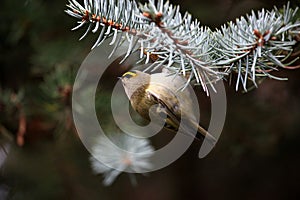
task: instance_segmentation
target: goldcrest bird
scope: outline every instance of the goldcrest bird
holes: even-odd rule
[[[188,126],[183,130],[189,135],[196,135],[189,132],[189,127],[195,127],[194,130],[197,130],[196,138],[200,136],[203,139],[207,140],[210,144],[214,146],[217,140],[196,122],[192,99],[191,100],[190,92],[187,88],[182,91],[179,91],[182,86],[186,83],[185,79],[179,75],[171,75],[168,72],[164,71],[160,73],[149,74],[136,70],[126,72],[122,75],[121,80],[126,94],[129,99],[134,110],[142,116],[145,120],[150,120],[149,111],[153,105],[158,105],[160,109],[156,112],[162,112],[166,115],[165,128],[175,131],[178,131],[182,117],[187,118]]]

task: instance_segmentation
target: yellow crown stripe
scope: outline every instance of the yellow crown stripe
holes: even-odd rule
[[[123,77],[128,76],[129,77],[133,77],[137,75],[135,72],[132,72],[130,71],[125,73],[121,76]]]

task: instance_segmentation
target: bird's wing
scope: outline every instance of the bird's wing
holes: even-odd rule
[[[146,91],[148,98],[152,99],[150,100],[156,103],[162,108],[161,111],[166,113],[168,118],[169,116],[174,122],[178,127],[180,120],[180,110],[178,107],[179,103],[175,95],[171,94],[173,93],[169,91],[161,91],[163,90],[168,90],[162,86],[161,86],[158,85],[154,87],[149,87]],[[167,94],[168,94],[168,96],[164,95]]]
[[[182,115],[186,117],[189,116],[184,110],[180,108],[180,104],[178,100],[177,96],[173,91],[168,89],[167,87],[160,85],[155,85],[155,86],[147,88],[146,91],[147,94],[150,99],[155,102],[161,107],[160,111],[165,113],[167,117],[166,120],[166,124],[167,124],[166,128],[176,131],[177,131],[180,125],[183,129],[185,134],[194,137],[198,139],[195,134],[192,133],[196,130],[201,134],[202,138],[204,138],[210,143],[214,146],[216,142],[216,139],[196,122],[192,119],[188,118],[190,119],[185,120],[185,123],[180,124]],[[169,95],[164,95],[167,94]]]
[[[188,130],[192,128],[190,126],[195,126],[194,128],[193,130],[197,130],[198,125],[196,127],[195,123],[191,124],[187,124],[187,127],[182,124],[180,124],[181,121],[181,111],[179,105],[180,105],[178,100],[176,96],[172,91],[163,92],[160,90],[167,90],[167,88],[163,86],[160,86],[156,85],[154,89],[150,87],[146,90],[149,99],[150,98],[160,106],[160,111],[167,115],[166,116],[166,124],[167,124],[165,128],[175,131],[178,131],[178,129],[180,125],[183,129],[185,134],[189,136],[195,137],[195,134],[192,134],[190,130]],[[168,96],[167,96],[163,94],[168,94]]]

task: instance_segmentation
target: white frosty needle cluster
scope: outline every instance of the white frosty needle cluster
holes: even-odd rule
[[[104,179],[103,184],[107,186],[111,185],[118,175],[119,175],[123,172],[138,173],[144,172],[150,170],[152,166],[149,160],[150,156],[154,154],[154,148],[150,144],[148,139],[143,139],[137,138],[124,134],[114,134],[110,140],[104,136],[99,137],[96,142],[92,149],[91,164],[93,171],[97,174],[104,174]]]

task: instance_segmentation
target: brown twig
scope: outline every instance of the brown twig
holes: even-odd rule
[[[20,112],[19,117],[19,123],[18,130],[16,138],[17,145],[22,146],[23,146],[25,142],[24,140],[24,136],[26,132],[26,124],[27,126],[26,121],[27,121],[26,118],[25,114],[23,112],[21,107],[19,107]]]
[[[295,65],[297,66],[285,66],[282,68],[287,69],[299,69],[300,67],[300,65]]]

